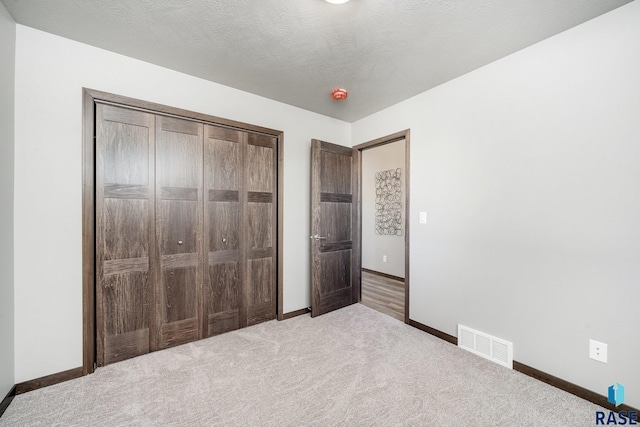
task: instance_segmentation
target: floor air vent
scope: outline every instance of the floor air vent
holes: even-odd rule
[[[462,325],[458,325],[458,346],[464,349],[494,362],[511,369],[513,368],[513,345],[512,343],[475,330]]]

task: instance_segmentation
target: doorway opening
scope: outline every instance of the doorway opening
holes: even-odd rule
[[[359,181],[359,212],[361,260],[361,303],[371,308],[408,323],[409,319],[409,203],[410,152],[409,129],[355,146],[357,154],[360,174]]]

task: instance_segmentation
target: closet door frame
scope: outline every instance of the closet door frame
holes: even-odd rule
[[[276,289],[277,311],[276,315],[278,320],[284,320],[283,305],[283,182],[284,161],[283,152],[284,139],[282,131],[262,127],[163,105],[86,88],[83,88],[83,126],[82,135],[83,143],[82,222],[82,273],[83,327],[83,359],[82,374],[86,375],[94,372],[96,365],[97,332],[96,327],[96,255],[95,251],[96,231],[96,153],[95,146],[96,124],[96,104],[101,103],[139,110],[159,115],[191,120],[202,123],[272,136],[276,138],[277,158],[277,233],[276,241],[277,263],[277,284]]]

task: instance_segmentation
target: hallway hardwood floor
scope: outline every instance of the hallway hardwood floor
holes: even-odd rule
[[[362,273],[362,298],[361,303],[366,306],[404,322],[405,285],[403,281],[396,280],[363,270]]]

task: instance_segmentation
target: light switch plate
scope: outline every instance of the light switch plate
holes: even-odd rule
[[[422,224],[426,224],[427,222],[427,212],[419,212],[419,223]]]

